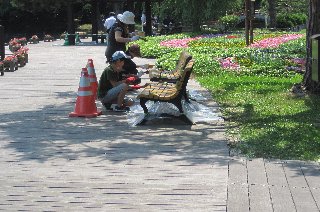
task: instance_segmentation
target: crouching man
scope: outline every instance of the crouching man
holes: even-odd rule
[[[127,58],[126,54],[122,51],[116,51],[112,56],[109,66],[105,68],[101,76],[99,81],[98,92],[98,98],[107,109],[111,109],[112,103],[117,105],[112,109],[115,111],[128,111],[130,110],[129,106],[133,105],[133,101],[129,99],[125,98],[129,88],[129,83],[127,79],[122,79],[121,72],[123,68],[124,64],[124,60]]]

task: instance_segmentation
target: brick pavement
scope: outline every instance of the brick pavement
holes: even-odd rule
[[[174,120],[162,120],[143,126],[131,127],[125,114],[108,112],[104,111],[102,115],[96,118],[69,118],[68,114],[74,109],[81,68],[85,66],[88,58],[93,59],[98,78],[105,66],[104,54],[105,46],[97,45],[75,46],[61,46],[62,41],[56,41],[30,45],[29,63],[15,72],[7,72],[0,79],[0,210],[7,211],[198,211],[311,211],[319,211],[320,200],[319,163],[258,159],[248,159],[240,157],[230,157],[225,134],[225,127],[223,121],[200,123],[191,126]],[[219,109],[207,92],[193,80],[188,87],[197,90],[210,99],[202,102],[215,112]],[[143,64],[151,60],[137,58],[136,61]],[[101,104],[97,103],[98,108],[102,109]]]
[[[14,72],[8,72],[1,78],[0,140],[0,184],[0,210],[9,211],[90,211],[204,211],[225,210],[227,197],[228,151],[224,134],[224,126],[216,124],[212,125],[202,124],[191,126],[182,123],[163,120],[161,122],[139,127],[128,126],[127,116],[122,113],[107,112],[96,118],[69,118],[68,114],[74,110],[81,68],[85,66],[88,58],[92,58],[98,79],[105,65],[104,53],[105,46],[93,45],[60,47],[61,41],[36,44],[30,44],[29,64]],[[150,60],[138,59],[138,62],[144,63]],[[101,104],[97,103],[98,108],[102,109]]]

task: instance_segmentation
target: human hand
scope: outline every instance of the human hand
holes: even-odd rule
[[[137,36],[133,36],[131,39],[131,41],[135,41],[139,39],[141,37]]]

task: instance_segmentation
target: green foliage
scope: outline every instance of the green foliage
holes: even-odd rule
[[[279,14],[277,17],[277,27],[280,28],[288,28],[293,27],[299,25],[305,24],[307,20],[307,15],[306,15],[302,13],[293,13],[295,14],[287,13],[282,13],[284,14]]]
[[[215,100],[222,106],[223,112],[225,118],[231,126],[237,126],[236,128],[232,127],[227,131],[231,137],[240,138],[241,142],[234,144],[244,154],[250,157],[258,157],[288,159],[320,160],[320,133],[318,123],[320,116],[319,112],[320,108],[320,98],[317,96],[308,96],[300,97],[290,94],[289,90],[293,84],[301,81],[302,75],[296,75],[292,77],[248,76],[240,76],[226,71],[224,74],[216,75],[211,75],[197,78],[204,86],[211,90]]]
[[[0,3],[1,7],[0,8],[0,15],[2,16],[8,11],[12,9],[12,7],[10,3],[10,0],[1,0]]]
[[[176,52],[177,50],[176,48],[172,48],[164,47],[160,45],[161,41],[171,40],[172,39],[181,39],[185,38],[190,37],[190,34],[176,34],[174,35],[163,36],[149,37],[144,38],[146,39],[136,41],[135,43],[139,44],[141,47],[142,56],[144,57],[155,58],[159,58],[166,54],[167,54],[171,52]]]
[[[80,25],[77,29],[77,31],[81,31],[89,33],[91,33],[92,28],[92,24],[82,24],[84,25]]]
[[[231,35],[232,39],[228,39],[227,36],[219,36],[190,41],[188,50],[196,61],[193,70],[198,81],[212,92],[213,97],[219,104],[229,127],[228,134],[241,142],[234,143],[234,148],[240,149],[241,153],[251,157],[257,157],[291,159],[320,160],[320,155],[318,149],[320,149],[320,132],[318,124],[320,105],[320,98],[316,96],[295,96],[289,91],[293,84],[301,82],[302,75],[285,67],[295,65],[290,59],[297,58],[304,58],[306,50],[305,37],[282,44],[278,48],[270,49],[263,49],[247,48],[243,43],[244,37],[240,35]],[[177,38],[175,35],[155,37],[147,37],[147,41],[139,41],[143,55],[147,51],[149,56],[156,57],[158,66],[168,70],[173,69],[182,48],[169,48],[160,46],[160,42],[166,40],[189,37],[190,35],[179,34]],[[232,57],[239,63],[241,68],[237,70],[222,69],[218,59]],[[282,34],[262,34],[255,34],[255,41],[278,36]]]
[[[199,2],[199,0],[165,0],[161,3],[160,10],[160,15],[161,21],[165,16],[170,15],[176,21],[181,21],[185,25],[193,25],[195,29],[200,29],[200,25],[204,22],[211,20],[218,19],[222,15],[226,14],[226,9],[227,7],[229,12],[237,11],[241,6],[242,0],[227,0],[223,1],[217,0],[203,1]]]
[[[260,7],[261,5],[260,11],[264,14],[268,14],[269,1],[274,1],[276,4],[276,12],[278,15],[281,14],[290,14],[301,13],[305,15],[307,15],[307,11],[309,0],[261,0],[261,2]]]
[[[306,43],[305,38],[301,38],[299,39],[290,41],[286,43],[280,45],[277,51],[282,53],[281,54],[282,58],[298,58],[306,55]]]
[[[236,25],[240,22],[240,17],[235,15],[225,15],[227,16],[223,16],[219,18],[219,24],[223,26],[224,30],[222,31],[226,31],[234,29]]]

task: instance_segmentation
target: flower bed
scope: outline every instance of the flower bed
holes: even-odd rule
[[[14,38],[10,40],[9,43],[9,50],[12,52],[14,52],[20,49],[22,45],[20,44],[18,39],[16,38]]]
[[[20,46],[24,46],[27,45],[27,41],[26,37],[20,37],[22,38],[17,38],[18,43],[22,45]]]
[[[279,45],[287,42],[293,40],[300,38],[304,36],[303,34],[287,34],[277,37],[264,39],[254,43],[250,45],[250,47],[257,48],[275,48],[279,46]]]
[[[23,59],[23,61],[21,61],[22,59],[22,58],[20,58],[21,63],[22,62],[22,63],[24,66],[27,62],[28,64],[28,50],[30,50],[26,47],[23,47],[21,48],[15,53],[20,56],[18,56],[18,57],[23,57]],[[20,63],[18,64],[21,65]],[[19,61],[19,58],[18,59]]]
[[[47,42],[54,41],[54,37],[48,34],[47,33],[44,37],[44,42]]]
[[[5,71],[9,71],[14,72],[12,71],[18,70],[18,60],[16,56],[14,55],[12,56],[8,56],[4,58],[3,63],[3,70]]]
[[[39,39],[37,35],[33,35],[29,40],[29,44],[30,43],[36,44],[39,43]]]

